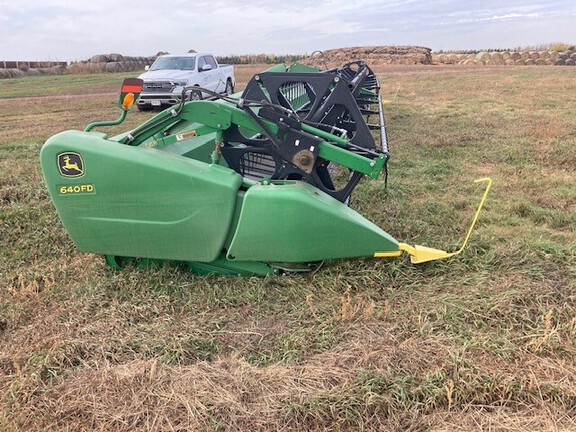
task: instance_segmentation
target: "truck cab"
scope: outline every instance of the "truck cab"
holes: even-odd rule
[[[161,108],[181,102],[183,88],[187,86],[193,86],[210,90],[217,93],[228,94],[233,93],[235,82],[233,65],[220,65],[212,54],[206,53],[190,53],[188,54],[159,56],[146,72],[139,76],[144,82],[142,92],[137,102],[139,110],[146,110],[156,107]],[[199,90],[188,94],[188,100],[201,100],[209,95]]]

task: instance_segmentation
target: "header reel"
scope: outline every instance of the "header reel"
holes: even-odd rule
[[[262,132],[247,138],[236,124],[224,132],[222,154],[230,166],[241,175],[255,179],[265,176],[273,180],[303,180],[342,202],[347,202],[352,192],[365,173],[355,169],[353,162],[344,160],[332,161],[322,151],[322,143],[328,142],[350,153],[372,161],[384,169],[389,158],[378,80],[369,67],[362,62],[354,62],[330,71],[314,72],[301,65],[296,65],[284,72],[271,70],[254,76],[249,82],[238,104],[254,121]],[[369,127],[380,129],[382,142],[377,146]],[[363,118],[376,115],[381,120],[380,124],[369,126]],[[274,133],[266,126],[264,119],[278,126],[278,134]],[[346,170],[344,181],[335,177],[344,175],[336,168],[341,164]]]

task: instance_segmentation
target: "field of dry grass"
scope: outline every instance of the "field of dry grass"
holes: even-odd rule
[[[561,67],[482,69],[397,66],[377,69],[383,86],[392,155],[388,190],[381,181],[364,181],[356,190],[351,206],[401,240],[454,250],[462,238],[481,192],[472,182],[478,177],[491,176],[495,184],[468,248],[458,258],[415,266],[407,260],[345,260],[326,263],[320,271],[306,276],[251,278],[197,276],[175,268],[110,270],[101,257],[77,252],[62,228],[44,186],[39,163],[39,149],[50,135],[65,129],[80,129],[93,120],[117,118],[116,91],[126,74],[41,77],[0,81],[0,431],[109,431],[410,430],[576,431],[576,92],[576,74]],[[259,67],[238,67],[239,89]],[[126,124],[137,125],[152,114],[131,112]]]

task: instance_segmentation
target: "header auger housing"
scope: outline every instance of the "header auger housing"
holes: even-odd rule
[[[121,267],[130,260],[142,264],[167,261],[184,262],[197,273],[265,274],[283,271],[310,271],[322,260],[368,256],[386,257],[408,252],[416,263],[450,256],[444,251],[402,244],[346,205],[353,191],[365,174],[374,179],[385,172],[389,154],[378,78],[365,63],[357,61],[336,69],[323,71],[297,64],[288,67],[278,65],[253,77],[242,94],[227,96],[215,94],[211,100],[185,102],[161,112],[135,129],[114,137],[91,131],[96,127],[120,124],[140,91],[141,81],[130,79],[124,84],[120,102],[123,113],[117,121],[92,123],[83,131],[66,131],[47,140],[41,152],[42,168],[52,199],[66,230],[79,250],[105,255],[110,266]],[[211,92],[204,88],[184,88],[184,93],[191,91]],[[372,130],[378,131],[379,143],[374,140]]]

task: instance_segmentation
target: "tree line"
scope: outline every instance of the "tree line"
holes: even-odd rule
[[[308,58],[308,54],[294,55],[259,54],[250,54],[246,55],[238,55],[220,56],[216,56],[219,63],[228,64],[266,64],[289,63]]]

